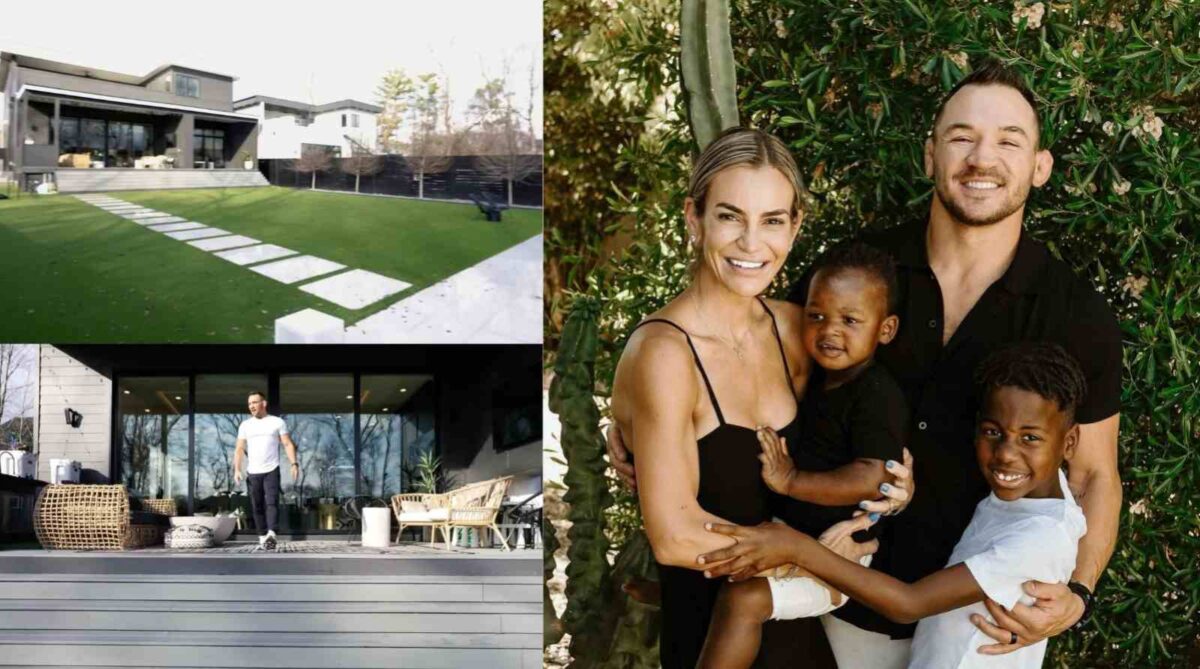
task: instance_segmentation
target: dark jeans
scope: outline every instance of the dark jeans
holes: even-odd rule
[[[280,468],[277,467],[269,472],[260,474],[248,474],[247,483],[256,529],[260,535],[265,535],[269,531],[277,531],[278,509],[278,503],[280,487]]]

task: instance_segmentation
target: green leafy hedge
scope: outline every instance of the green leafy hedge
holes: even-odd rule
[[[985,56],[999,57],[1024,72],[1041,101],[1045,140],[1056,159],[1052,180],[1030,198],[1026,227],[1102,291],[1118,314],[1126,337],[1120,461],[1126,503],[1116,552],[1100,585],[1097,613],[1084,634],[1066,634],[1052,641],[1048,667],[1200,667],[1200,360],[1196,359],[1200,322],[1200,55],[1200,7],[1186,1],[1032,3],[901,0],[734,2],[731,22],[741,119],[782,136],[795,152],[818,202],[778,291],[798,274],[826,242],[848,238],[863,228],[892,225],[927,215],[932,184],[922,176],[921,147],[937,103],[945,91]],[[677,70],[678,36],[676,4],[549,0],[547,14],[556,5],[608,6],[602,39],[592,32],[577,69],[626,108],[666,110],[655,121],[622,126],[625,138],[606,147],[621,175],[591,184],[607,196],[607,222],[631,222],[623,252],[578,269],[587,280],[567,286],[599,298],[602,352],[596,369],[603,396],[624,336],[641,315],[659,306],[679,290],[685,277],[681,200],[692,143],[681,102]],[[624,495],[610,511],[615,544],[627,537],[633,501]],[[551,135],[552,149],[589,141],[563,126]],[[571,113],[583,116],[603,109],[584,100]],[[547,342],[555,340],[557,315],[548,324]],[[592,251],[607,243],[599,227]],[[548,208],[548,229],[557,226]]]

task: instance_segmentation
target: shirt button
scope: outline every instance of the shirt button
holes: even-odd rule
[[[927,429],[928,425],[925,421],[920,421],[918,424],[918,429],[923,431]]]
[[[937,321],[934,319],[930,319],[928,322],[928,327],[932,329],[937,327]]]

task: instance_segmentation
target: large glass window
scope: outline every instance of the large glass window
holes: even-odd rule
[[[279,381],[280,409],[293,441],[297,447],[301,466],[298,479],[292,480],[288,467],[282,471],[283,505],[281,509],[281,527],[314,529],[337,529],[339,504],[355,494],[355,455],[353,375],[349,374],[281,375]]]
[[[108,166],[113,167],[136,167],[136,160],[150,154],[153,128],[150,124],[71,117],[64,116],[60,121],[59,166],[70,167]]]
[[[240,375],[197,375],[195,383],[195,419],[196,425],[195,448],[195,512],[225,512],[242,507],[246,515],[250,513],[245,482],[236,486],[233,481],[233,465],[238,429],[241,423],[249,417],[247,404],[250,392],[267,392],[268,380],[265,374],[244,374]]]
[[[118,386],[120,422],[120,464],[121,482],[135,495],[145,498],[175,498],[182,509],[187,507],[189,474],[188,443],[190,428],[189,412],[188,379],[177,377],[130,377],[121,379]]]
[[[223,129],[205,128],[196,128],[193,133],[194,145],[194,154],[195,168],[225,168],[224,147],[225,133]]]
[[[423,375],[362,375],[361,380],[360,421],[361,467],[361,494],[386,498],[398,493],[411,491],[417,476],[416,469],[423,454],[431,453],[435,442],[433,377]]]

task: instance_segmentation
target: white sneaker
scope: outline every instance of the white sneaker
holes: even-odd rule
[[[274,531],[269,531],[267,535],[260,540],[262,540],[262,544],[265,550],[272,551],[276,549],[277,545],[276,537]]]

